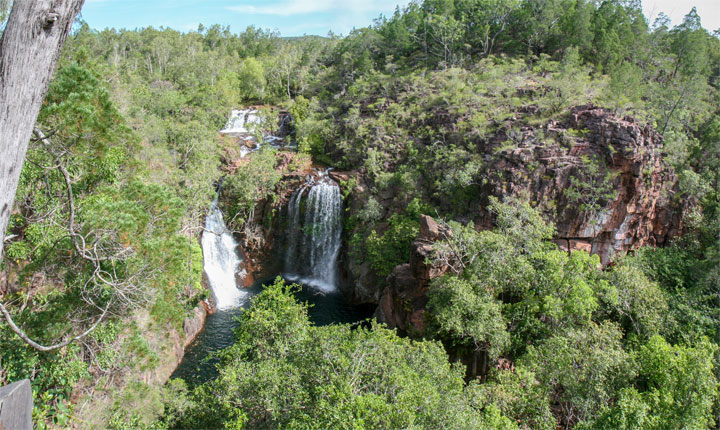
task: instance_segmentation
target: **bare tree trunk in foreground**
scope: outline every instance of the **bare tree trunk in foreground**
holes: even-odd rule
[[[84,0],[15,0],[8,22],[0,42],[0,256],[2,256],[5,235],[13,205],[19,179],[31,134],[46,93],[63,44],[67,37],[76,16],[82,7]]]

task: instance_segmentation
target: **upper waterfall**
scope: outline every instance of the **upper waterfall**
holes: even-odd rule
[[[209,213],[206,218],[205,229],[202,235],[201,243],[203,251],[204,270],[211,288],[218,310],[230,309],[241,305],[248,293],[237,288],[237,279],[238,269],[242,261],[236,252],[237,244],[232,235],[228,230],[224,222],[222,213],[218,206],[217,197],[212,204]]]
[[[337,260],[341,244],[342,220],[342,200],[338,184],[325,175],[318,178],[310,176],[305,184],[294,192],[288,205],[288,224],[287,246],[285,257],[285,275],[288,279],[295,280],[319,289],[324,292],[334,291],[337,287]]]
[[[257,108],[250,108],[232,110],[229,118],[224,128],[219,131],[221,134],[237,138],[240,152],[240,158],[245,158],[248,154],[259,150],[266,145],[278,149],[288,146],[293,147],[291,136],[292,132],[292,115],[286,111],[277,112],[276,135],[272,134],[274,129],[272,115],[265,114]],[[286,142],[286,136],[291,140]]]
[[[251,134],[255,131],[254,128],[258,126],[261,122],[258,111],[255,109],[244,109],[240,110],[233,110],[225,127],[220,133],[243,135]]]

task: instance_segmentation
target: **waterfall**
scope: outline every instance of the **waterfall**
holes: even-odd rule
[[[241,305],[248,293],[237,288],[237,281],[238,267],[242,261],[238,256],[236,250],[237,244],[225,225],[222,213],[218,206],[217,197],[213,202],[206,218],[205,229],[202,235],[201,243],[203,251],[204,270],[211,288],[218,310],[227,310]]]
[[[225,127],[220,133],[228,134],[247,135],[251,134],[257,126],[261,123],[261,120],[256,109],[245,109],[241,110],[233,110],[229,119]]]
[[[260,115],[260,111],[250,108],[249,109],[233,110],[224,128],[220,132],[221,134],[235,137],[239,139],[240,153],[240,158],[244,158],[252,152],[259,151],[266,144],[278,150],[285,145],[285,141],[283,137],[267,134],[259,141],[254,133],[259,130],[265,128],[264,120]],[[286,124],[290,120],[286,117],[280,117],[278,127],[287,129],[290,125]]]
[[[288,279],[312,286],[324,292],[334,291],[337,287],[337,259],[341,244],[342,220],[342,202],[339,186],[327,176],[321,176],[317,181],[311,176],[306,183],[294,192],[288,205],[288,225],[287,246],[285,257],[285,275]]]

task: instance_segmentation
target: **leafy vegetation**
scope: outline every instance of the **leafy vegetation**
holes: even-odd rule
[[[241,315],[236,344],[223,352],[219,378],[191,392],[179,409],[169,410],[167,415],[172,428],[219,428],[226,427],[269,428],[285,427],[300,428],[472,428],[509,429],[515,426],[493,408],[480,409],[475,406],[470,395],[472,387],[465,387],[462,368],[449,363],[445,352],[439,342],[407,340],[374,323],[367,327],[353,327],[346,325],[314,326],[308,321],[307,306],[296,302],[292,294],[293,286],[285,286],[282,280],[278,280],[253,299],[252,307]]]
[[[2,261],[1,300],[18,326],[37,343],[62,345],[51,352],[31,348],[4,322],[0,323],[0,384],[30,377],[35,401],[34,419],[38,427],[183,428],[336,428],[640,429],[715,428],[720,407],[716,364],[720,339],[720,103],[720,39],[703,28],[695,8],[674,28],[663,14],[651,26],[642,15],[639,2],[568,0],[419,0],[346,36],[287,38],[252,26],[238,34],[218,25],[185,32],[164,28],[95,31],[80,21],[68,41],[41,112],[22,173]],[[222,353],[218,379],[190,390],[177,380],[164,387],[149,382],[174,354],[168,347],[190,310],[207,294],[202,287],[202,255],[197,239],[220,177],[226,174],[220,200],[231,228],[249,241],[258,240],[256,211],[259,202],[277,202],[282,178],[275,151],[265,148],[228,170],[232,142],[217,137],[231,109],[246,105],[277,105],[291,112],[300,157],[358,173],[344,185],[347,256],[366,267],[380,287],[395,267],[408,261],[422,213],[447,219],[452,234],[434,245],[433,259],[452,268],[428,287],[427,339],[403,338],[379,324],[315,326],[308,321],[307,305],[293,301],[292,288],[279,281],[267,287],[240,318],[236,344]],[[588,134],[582,126],[559,133],[549,126],[567,119],[570,107],[593,104],[652,127],[662,135],[664,158],[679,178],[677,190],[659,190],[688,206],[683,235],[665,248],[645,248],[606,267],[586,252],[562,252],[552,241],[556,230],[542,218],[556,203],[486,198],[509,154],[526,148],[530,134],[536,147],[566,146]],[[588,219],[616,196],[613,173],[605,159],[586,157],[562,195]],[[481,208],[490,215],[482,230],[470,222]],[[0,24],[10,4],[0,1]],[[93,332],[71,343],[95,323]]]

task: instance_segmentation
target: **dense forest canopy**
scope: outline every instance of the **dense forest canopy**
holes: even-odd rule
[[[80,334],[100,317],[103,321],[88,336],[55,352],[37,352],[0,322],[0,386],[26,377],[32,379],[36,427],[183,428],[288,428],[713,429],[720,423],[718,351],[720,327],[720,33],[707,32],[694,8],[673,28],[664,14],[649,24],[636,0],[426,0],[415,2],[345,36],[284,38],[275,32],[250,26],[239,34],[216,24],[185,32],[164,28],[95,31],[79,20],[67,42],[36,125],[20,181],[0,269],[0,298],[30,337],[46,344]],[[434,246],[430,261],[453,261],[452,270],[431,282],[427,292],[427,331],[420,337],[391,330],[379,324],[315,326],[282,279],[266,287],[241,316],[235,344],[221,353],[217,379],[195,387],[160,380],[161,369],[177,364],[172,348],[184,320],[208,293],[203,286],[202,252],[198,239],[219,178],[227,174],[221,197],[230,228],[245,240],[256,230],[254,212],[257,204],[276,201],[283,175],[296,167],[277,163],[278,151],[267,146],[227,175],[233,143],[218,136],[232,108],[254,106],[270,119],[273,105],[289,111],[294,119],[298,165],[307,160],[358,174],[364,185],[353,178],[342,184],[346,204],[343,239],[349,259],[366,266],[381,288],[396,267],[408,262],[422,215],[434,216],[450,232]],[[612,115],[654,129],[661,137],[663,164],[678,181],[660,193],[683,210],[683,234],[661,248],[645,247],[606,266],[586,251],[565,252],[556,246],[555,202],[528,201],[527,196],[486,197],[484,189],[496,181],[498,162],[525,143],[524,130],[548,130],[547,124],[563,123],[577,106],[601,106]],[[613,173],[601,160],[587,159],[583,171],[562,194],[582,217],[593,218],[616,194]],[[580,127],[560,134],[534,133],[535,145],[562,146],[588,134]],[[480,206],[492,216],[492,228],[474,228],[474,211]],[[6,3],[0,3],[0,21],[5,19]]]

